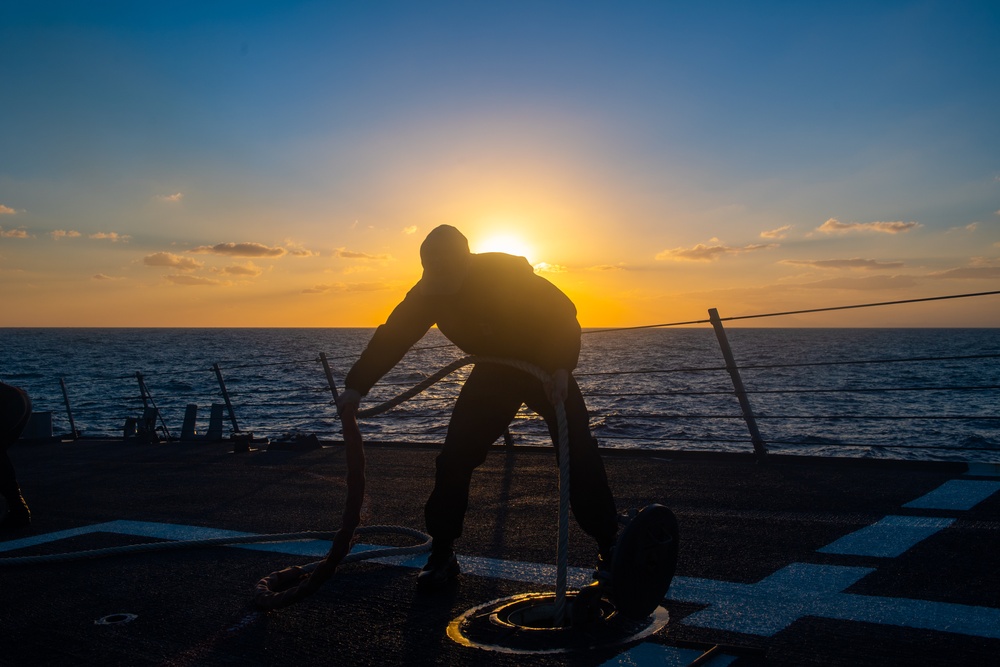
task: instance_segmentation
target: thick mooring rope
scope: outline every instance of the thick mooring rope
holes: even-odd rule
[[[364,492],[364,458],[362,440],[354,415],[343,414],[342,420],[347,456],[348,495],[341,528],[337,533],[330,551],[325,559],[303,566],[294,566],[275,572],[260,580],[255,588],[254,603],[260,609],[273,609],[293,604],[314,592],[332,576],[338,564],[345,561],[355,530],[360,522],[360,510]],[[560,470],[559,485],[560,490],[555,613],[556,622],[561,625],[564,619],[566,602],[569,513],[569,462],[568,425],[564,406],[562,402],[556,404],[558,457]],[[492,363],[510,366],[534,376],[542,383],[551,382],[551,377],[537,366],[516,360],[476,356],[468,356],[450,363],[417,385],[393,398],[371,408],[357,411],[357,416],[366,417],[381,414],[419,394],[459,368],[478,363]],[[397,550],[388,548],[387,552],[398,554]]]
[[[345,444],[347,471],[347,497],[340,527],[333,539],[330,550],[324,559],[310,564],[308,570],[302,567],[294,566],[274,572],[260,580],[256,585],[253,602],[260,609],[274,609],[290,605],[313,593],[327,580],[332,577],[337,567],[349,552],[354,539],[354,534],[360,523],[365,487],[365,463],[362,439],[354,412],[342,412],[341,417]]]

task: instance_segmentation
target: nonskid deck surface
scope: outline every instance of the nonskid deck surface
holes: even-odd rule
[[[173,550],[19,567],[1,566],[0,665],[461,664],[658,665],[687,664],[713,646],[723,645],[709,664],[786,665],[983,664],[1000,653],[1000,477],[993,468],[772,460],[762,465],[742,456],[712,459],[680,456],[606,454],[605,461],[620,510],[661,502],[674,510],[682,532],[678,569],[663,606],[670,612],[667,627],[639,643],[556,655],[513,655],[460,646],[445,636],[448,622],[482,603],[522,593],[553,590],[556,556],[557,478],[552,451],[517,450],[512,454],[497,449],[476,473],[465,533],[457,546],[464,571],[457,588],[432,596],[418,594],[414,578],[423,556],[345,564],[317,594],[295,606],[265,614],[250,606],[251,589],[260,578],[277,569],[318,559],[328,544],[305,542]],[[336,529],[345,495],[343,450],[336,446],[316,450],[233,453],[227,445],[179,443],[140,445],[111,441],[18,445],[10,451],[35,518],[34,531],[0,542],[0,557],[65,552],[153,541]],[[418,447],[368,446],[366,524],[423,527],[423,505],[433,482],[435,450]],[[592,543],[573,524],[568,555],[571,587],[586,583],[596,559]],[[363,541],[399,544],[399,537],[373,535]]]

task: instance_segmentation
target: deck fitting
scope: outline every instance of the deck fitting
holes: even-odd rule
[[[128,613],[115,613],[103,617],[94,621],[94,625],[118,625],[128,623],[139,617],[137,615]]]
[[[642,639],[663,628],[670,618],[666,609],[659,607],[646,618],[639,620],[630,619],[619,613],[613,604],[604,597],[595,605],[590,622],[575,627],[569,620],[573,615],[570,609],[578,593],[571,591],[566,594],[569,611],[563,624],[558,624],[555,619],[555,593],[526,593],[492,601],[469,610],[452,620],[446,633],[454,641],[463,646],[504,653],[525,654],[550,654],[617,646]]]

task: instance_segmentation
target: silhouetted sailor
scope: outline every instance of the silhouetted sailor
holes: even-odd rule
[[[503,364],[477,363],[469,374],[454,407],[443,447],[436,461],[435,486],[425,506],[426,526],[434,541],[431,554],[417,581],[423,587],[438,587],[452,579],[460,572],[452,543],[460,537],[467,507],[472,473],[485,460],[489,446],[503,434],[523,402],[546,420],[553,437],[557,437],[555,402],[564,401],[569,429],[571,508],[580,526],[598,542],[600,572],[610,569],[611,550],[617,534],[617,513],[597,444],[589,430],[589,415],[579,388],[571,373],[578,363],[581,332],[573,302],[552,283],[535,274],[527,259],[502,253],[470,253],[467,239],[457,228],[442,224],[431,231],[420,247],[423,276],[376,331],[347,376],[338,404],[341,410],[356,410],[362,397],[435,324],[444,335],[467,354],[519,360],[538,366],[553,378],[544,384],[532,375]]]
[[[20,436],[31,414],[32,406],[30,399],[24,390],[0,382],[0,493],[6,502],[7,511],[0,523],[0,533],[6,533],[24,529],[30,526],[30,511],[22,496],[16,477],[14,468],[8,454],[8,449]]]

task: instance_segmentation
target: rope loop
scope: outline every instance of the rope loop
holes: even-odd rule
[[[386,401],[369,408],[357,411],[358,417],[373,417],[384,413],[421,393],[460,368],[478,363],[489,363],[506,365],[515,368],[535,377],[540,381],[544,383],[551,381],[551,376],[542,369],[536,365],[518,360],[476,355],[470,355],[452,362],[443,367],[438,371],[409,389]]]

